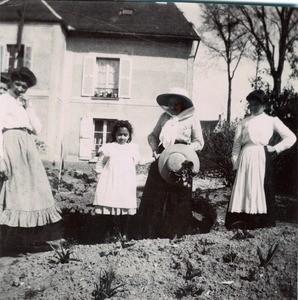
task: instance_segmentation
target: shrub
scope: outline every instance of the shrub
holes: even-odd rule
[[[269,99],[269,105],[266,111],[269,115],[276,116],[298,136],[298,93],[291,87],[289,88],[285,88],[279,96],[276,96],[273,92],[268,89],[266,92]],[[297,195],[297,182],[298,178],[297,173],[297,159],[298,155],[297,142],[293,147],[283,152],[274,159],[275,175],[275,184],[276,192],[284,194]],[[269,144],[274,145],[280,141],[279,135],[275,133]]]
[[[202,173],[212,174],[223,178],[227,186],[232,186],[234,179],[234,173],[232,169],[231,155],[236,125],[236,122],[230,124],[226,123],[223,123],[220,128],[212,132],[207,130],[203,130],[205,145],[200,155],[201,169]]]

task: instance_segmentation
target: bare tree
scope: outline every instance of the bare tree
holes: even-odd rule
[[[232,87],[232,81],[235,75],[236,70],[245,52],[248,40],[246,31],[241,30],[239,18],[237,16],[237,12],[233,6],[223,5],[211,5],[207,4],[202,6],[202,25],[200,29],[203,34],[202,41],[211,49],[214,56],[223,58],[226,64],[227,70],[228,88],[227,111],[227,122],[230,123],[231,117]]]
[[[251,44],[264,53],[270,68],[270,74],[273,78],[273,91],[277,97],[281,91],[281,81],[285,60],[288,60],[291,66],[293,72],[292,75],[297,77],[297,62],[298,58],[295,52],[295,44],[298,40],[298,33],[297,29],[298,21],[298,9],[292,7],[240,6],[236,8],[240,14],[239,21],[248,33],[249,32]]]

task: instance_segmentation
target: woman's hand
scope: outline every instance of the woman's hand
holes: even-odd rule
[[[276,152],[275,148],[273,146],[267,145],[266,147],[269,153]]]
[[[1,156],[0,158],[0,180],[4,181],[8,179],[7,174],[7,168],[4,160]]]
[[[156,152],[158,151],[153,151],[153,155],[152,155],[155,160],[157,160],[159,158],[160,154],[158,153]]]
[[[32,106],[28,96],[27,96],[24,94],[22,94],[19,98],[24,108],[27,109],[27,108]]]

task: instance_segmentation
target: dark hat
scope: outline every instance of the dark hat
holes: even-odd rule
[[[261,90],[255,90],[251,92],[246,98],[247,101],[249,102],[254,100],[255,101],[256,101],[261,104],[266,104],[267,102],[267,97],[263,91]]]
[[[192,171],[195,173],[199,172],[200,164],[198,156],[194,150],[190,146],[182,144],[175,144],[166,148],[161,154],[158,160],[158,166],[161,177],[167,182],[172,184],[176,184],[171,175],[171,172],[177,172],[181,169],[182,165],[185,161],[189,161],[193,163],[193,167]]]
[[[183,103],[185,107],[185,109],[187,109],[193,106],[193,102],[192,101],[189,97],[188,93],[185,89],[178,87],[174,87],[170,89],[168,93],[160,94],[162,95],[157,96],[156,100],[159,105],[162,106],[168,106],[170,97],[175,96],[182,100]]]
[[[18,80],[25,81],[28,85],[28,87],[32,87],[32,86],[36,85],[37,81],[36,77],[32,71],[31,71],[26,67],[22,67],[20,68],[19,68],[12,70],[10,77],[12,81]]]

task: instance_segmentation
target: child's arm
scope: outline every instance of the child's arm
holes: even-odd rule
[[[107,160],[106,161],[106,156],[102,153],[104,152],[100,152],[99,155],[98,159],[96,163],[95,168],[94,170],[97,175],[101,174],[105,165]]]
[[[140,164],[140,155],[138,145],[134,144],[131,144],[132,148],[132,155],[135,166],[136,165]]]

